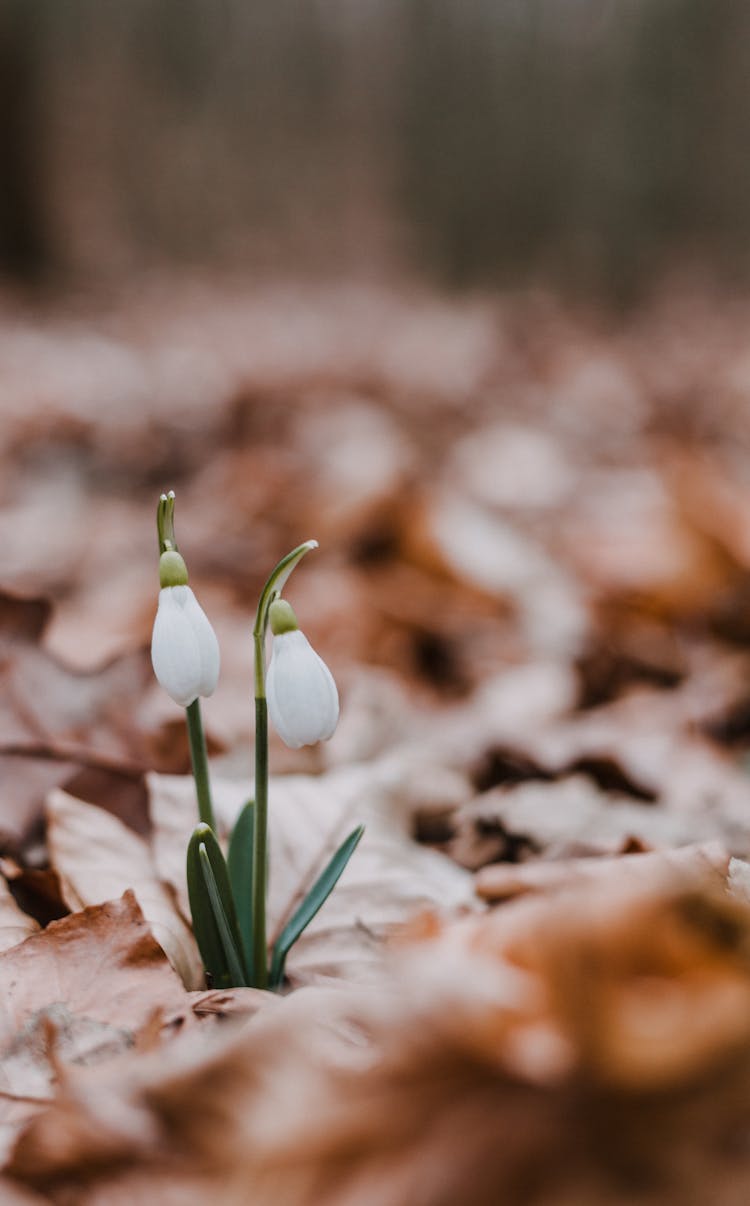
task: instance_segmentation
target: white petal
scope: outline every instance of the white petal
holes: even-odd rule
[[[187,598],[184,604],[184,613],[189,621],[198,644],[201,665],[198,694],[205,697],[212,695],[217,685],[220,668],[220,653],[217,637],[206,615],[189,587],[185,587]]]
[[[271,661],[267,673],[266,690],[270,718],[286,745],[294,749],[332,737],[337,724],[339,712],[338,692],[331,672],[300,630],[296,630],[274,637]]]
[[[197,698],[201,677],[201,657],[199,644],[189,617],[184,609],[185,597],[182,592],[190,591],[187,586],[161,588],[159,602],[152,635],[151,654],[154,671],[159,682],[178,705],[186,707]]]

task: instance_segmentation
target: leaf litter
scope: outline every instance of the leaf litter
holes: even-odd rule
[[[689,322],[681,299],[666,294],[604,329],[587,314],[535,295],[463,303],[369,288],[352,297],[334,289],[170,292],[151,286],[134,306],[58,317],[5,308],[0,408],[4,420],[0,670],[3,676],[0,925],[2,976],[0,1131],[8,1203],[244,1202],[300,1204],[576,1203],[745,1203],[748,1192],[750,737],[747,640],[747,316],[738,302],[718,323],[707,297],[695,297]],[[344,702],[341,729],[322,752],[272,750],[270,915],[277,932],[345,833],[364,820],[367,834],[338,887],[289,958],[284,996],[206,985],[189,928],[183,856],[196,811],[183,723],[152,682],[146,651],[156,597],[151,496],[178,485],[192,573],[227,650],[221,686],[204,711],[224,835],[250,793],[250,618],[264,565],[313,531],[323,546],[291,599],[312,642],[336,672]]]

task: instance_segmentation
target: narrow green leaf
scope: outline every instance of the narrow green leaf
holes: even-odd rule
[[[211,862],[204,843],[200,843],[198,850],[204,880],[214,914],[221,941],[232,978],[234,987],[246,986],[246,978],[241,963],[239,944],[230,930],[230,926],[219,891]]]
[[[334,888],[350,859],[364,832],[364,825],[359,825],[349,835],[336,851],[301,903],[287,922],[274,944],[269,982],[270,988],[277,988],[283,979],[285,963],[288,952],[318,912]]]
[[[250,984],[254,982],[253,967],[252,889],[254,829],[254,801],[250,800],[245,804],[238,817],[231,835],[228,849],[227,866],[231,890],[237,913],[239,930],[246,969]]]
[[[211,904],[205,886],[198,849],[209,826],[199,825],[192,834],[187,851],[187,886],[194,933],[205,969],[210,975],[214,987],[224,988],[231,986],[231,976]]]
[[[215,987],[224,988],[247,983],[244,973],[237,977],[237,966],[232,967],[227,953],[226,938],[220,927],[222,916],[226,924],[236,956],[240,948],[239,931],[225,861],[217,840],[209,826],[201,823],[193,832],[187,850],[187,884],[194,932],[205,968],[210,974]],[[204,863],[201,857],[202,846],[212,873],[212,881],[222,909],[218,918],[204,871]]]

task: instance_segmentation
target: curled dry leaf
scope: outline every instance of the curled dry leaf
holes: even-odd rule
[[[268,911],[271,938],[280,928],[345,836],[360,822],[366,825],[365,835],[331,897],[291,951],[287,968],[293,985],[330,977],[350,979],[373,975],[380,960],[381,941],[393,926],[403,923],[428,905],[449,910],[473,903],[472,878],[442,855],[418,846],[409,835],[409,814],[402,806],[394,767],[372,765],[341,768],[318,777],[295,775],[271,779],[269,812],[271,868]],[[184,878],[184,851],[194,824],[194,785],[190,778],[152,775],[148,778],[156,863],[161,877],[173,886],[185,915],[189,917]],[[217,779],[213,783],[214,803],[220,826],[228,830],[244,801],[245,791],[235,782]]]
[[[185,994],[153,937],[132,893],[126,893],[121,899],[75,913],[0,954],[0,979],[4,987],[0,1002],[0,1149],[5,1150],[19,1125],[51,1097],[55,1081],[69,1065],[98,1063],[131,1047],[138,1032],[147,1024],[156,1010],[175,1008]]]
[[[675,878],[665,863],[660,881],[647,886],[613,872],[606,884],[451,923],[427,919],[395,954],[382,989],[338,989],[322,1000],[323,1021],[306,989],[255,1018],[244,1028],[196,1048],[190,1033],[156,1058],[84,1072],[69,1080],[57,1102],[30,1125],[16,1147],[10,1171],[27,1184],[48,1186],[60,1202],[87,1177],[82,1206],[108,1201],[109,1189],[142,1186],[147,1171],[158,1186],[168,1170],[178,1168],[180,1184],[225,1206],[246,1202],[250,1185],[255,1206],[358,1206],[362,1202],[404,1206],[439,1206],[458,1201],[478,1206],[629,1206],[637,1198],[670,1206],[701,1201],[694,1189],[709,1186],[711,1203],[736,1206],[750,1194],[750,1166],[728,1137],[745,1135],[750,1115],[750,910],[733,902],[716,879],[682,868]]]
[[[51,863],[59,876],[64,899],[72,910],[101,903],[128,890],[132,889],[157,941],[188,989],[204,988],[204,973],[195,941],[168,888],[159,880],[147,843],[115,817],[58,789],[47,799],[47,832]]]

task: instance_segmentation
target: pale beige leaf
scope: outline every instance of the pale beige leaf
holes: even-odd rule
[[[540,860],[518,865],[498,864],[485,866],[476,875],[476,890],[481,897],[490,902],[497,902],[521,895],[551,891],[598,882],[606,883],[614,874],[622,882],[653,884],[676,875],[696,875],[717,871],[724,873],[740,860],[731,860],[719,841],[685,846],[675,849],[620,856],[607,856],[546,861]]]
[[[519,845],[549,860],[585,856],[607,856],[635,849],[664,849],[712,840],[717,831],[715,818],[709,814],[657,807],[601,788],[587,775],[577,774],[550,781],[535,781],[494,788],[474,798],[459,811],[455,819],[457,833],[451,852],[461,864],[471,868],[505,860]]]
[[[12,947],[39,929],[38,923],[18,906],[4,878],[0,877],[0,952]]]
[[[148,844],[118,819],[105,811],[58,790],[50,794],[47,801],[48,839],[51,863],[60,877],[64,899],[71,909],[99,904],[132,888],[154,935],[187,988],[204,988],[205,979],[199,953],[190,929],[180,914],[169,888],[159,881]]]

